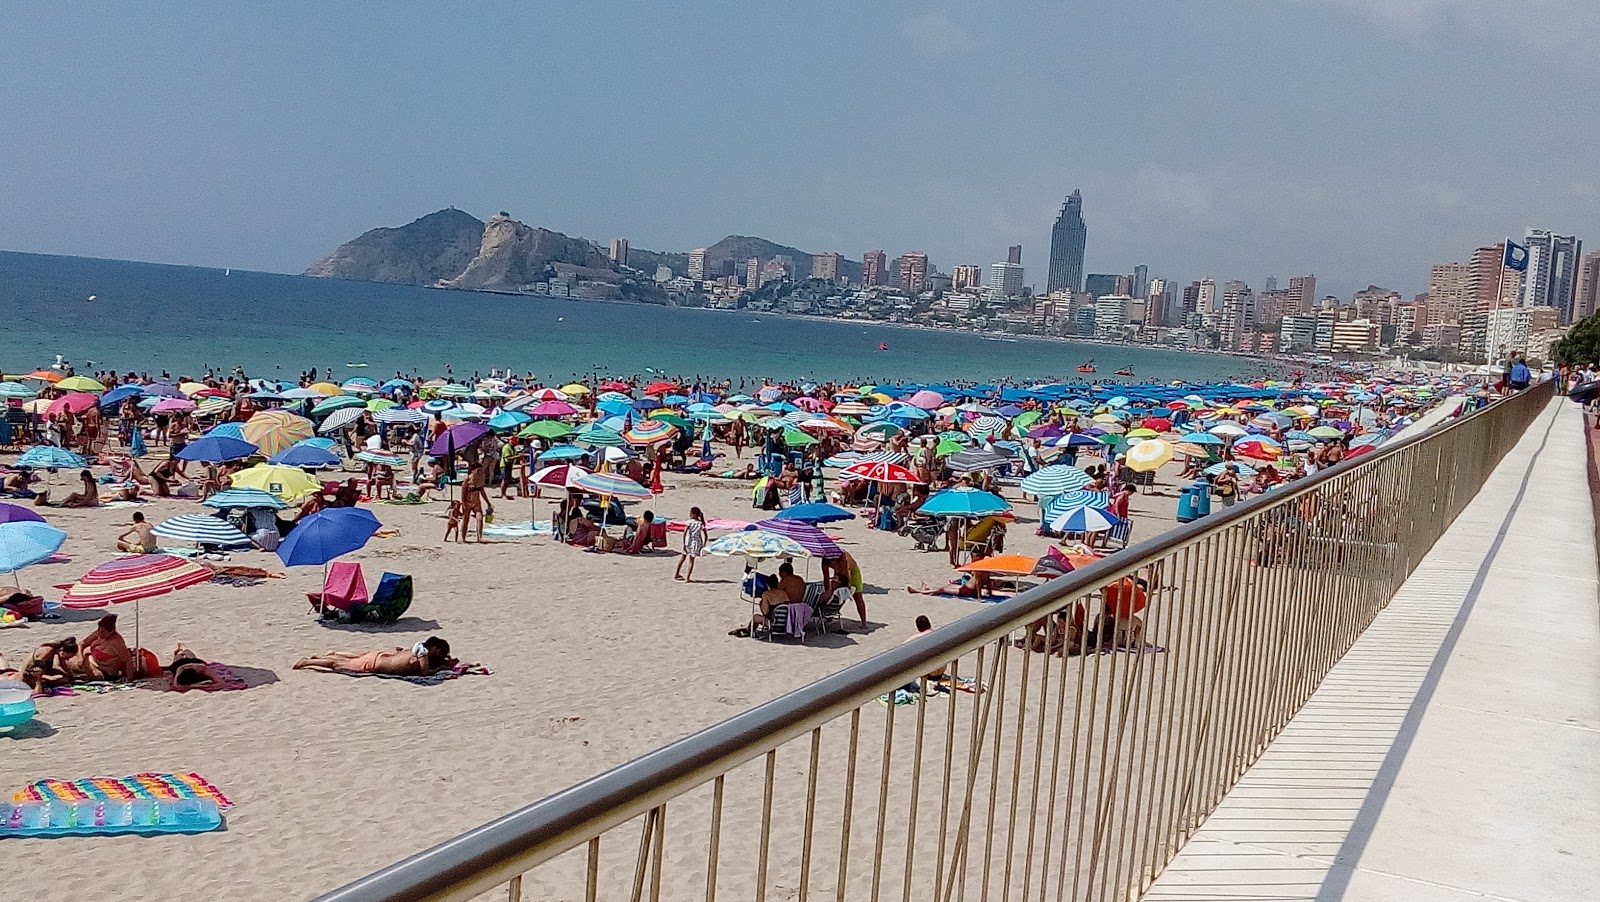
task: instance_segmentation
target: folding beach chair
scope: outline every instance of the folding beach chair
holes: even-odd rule
[[[346,615],[354,605],[367,602],[369,595],[360,563],[345,561],[336,561],[329,564],[322,592],[316,593],[307,593],[308,600],[316,612],[326,619],[329,608]]]
[[[363,604],[352,605],[349,611],[349,622],[359,623],[366,622],[385,624],[395,623],[408,609],[414,597],[414,585],[412,576],[383,572],[377,589],[373,593],[370,601]]]

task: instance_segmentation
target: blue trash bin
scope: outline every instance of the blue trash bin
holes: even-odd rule
[[[1193,522],[1198,516],[1197,511],[1196,494],[1193,485],[1180,490],[1177,509],[1177,521],[1181,523]]]
[[[1195,483],[1192,487],[1194,493],[1196,506],[1196,518],[1202,518],[1211,514],[1211,484],[1205,481]]]

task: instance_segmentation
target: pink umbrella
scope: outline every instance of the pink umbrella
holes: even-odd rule
[[[920,484],[922,481],[914,472],[902,465],[878,461],[869,461],[855,464],[841,471],[841,479],[863,479],[876,482],[889,483]]]
[[[924,389],[913,394],[907,399],[907,403],[924,410],[935,410],[944,406],[946,400],[939,393]]]
[[[185,398],[162,398],[152,409],[152,413],[188,412],[194,410],[196,406],[194,402]]]
[[[523,412],[533,417],[560,417],[577,413],[578,409],[566,401],[558,400],[547,400]]]
[[[54,416],[64,409],[76,413],[80,413],[99,403],[96,395],[82,392],[67,394],[53,401],[46,410],[47,415]]]
[[[810,411],[815,411],[826,410],[830,405],[824,400],[809,396],[804,396],[796,399],[793,403],[799,408]]]

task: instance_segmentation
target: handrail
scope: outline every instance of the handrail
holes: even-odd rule
[[[1498,415],[1514,400],[1527,407],[1551,395],[1551,384],[1543,383],[1514,398],[1496,402],[1453,421],[1159,535],[1137,545],[937,629],[919,642],[886,651],[611,769],[319,897],[315,902],[414,902],[471,899],[522,874],[612,828],[653,811],[680,794],[826,724],[944,662],[960,659],[1062,608],[1064,604],[1271,509],[1283,509],[1353,474],[1377,470],[1406,452]],[[1427,549],[1410,549],[1413,561]]]

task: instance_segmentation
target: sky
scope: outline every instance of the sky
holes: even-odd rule
[[[1028,284],[1043,284],[1050,227],[1067,192],[1081,188],[1088,227],[1087,272],[1130,272],[1136,264],[1176,281],[1317,274],[1320,292],[1346,295],[1371,283],[1411,293],[1426,289],[1428,267],[1534,226],[1578,235],[1600,249],[1600,71],[1592,36],[1600,33],[1600,4],[1590,0],[947,0],[511,3],[70,4],[41,1],[6,5],[0,55],[0,249],[292,272],[362,232],[454,205],[484,219],[502,209],[521,221],[600,241],[623,235],[637,248],[684,251],[731,234],[757,235],[812,252],[926,251],[940,269],[1003,260],[1007,245],[1023,243]]]

